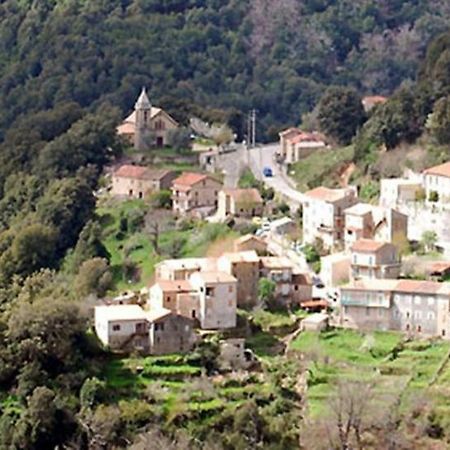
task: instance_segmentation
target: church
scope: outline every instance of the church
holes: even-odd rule
[[[178,123],[168,114],[160,108],[152,106],[146,92],[144,87],[135,105],[134,111],[118,126],[117,131],[119,135],[123,136],[131,142],[136,150],[146,150],[153,147],[164,147],[167,143],[167,131],[178,128]]]

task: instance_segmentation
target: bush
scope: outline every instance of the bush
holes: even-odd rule
[[[163,190],[152,193],[150,196],[150,202],[152,206],[152,207],[160,209],[171,209],[172,207],[171,191],[169,190]]]
[[[439,195],[437,191],[431,191],[429,195],[429,196],[428,200],[431,202],[438,202],[439,200]]]

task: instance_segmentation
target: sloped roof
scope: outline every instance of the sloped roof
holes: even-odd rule
[[[263,203],[263,200],[258,190],[254,188],[242,189],[237,188],[235,189],[231,188],[223,189],[226,194],[233,198],[235,202],[246,202]]]
[[[345,215],[346,214],[361,215],[365,215],[374,211],[374,206],[366,203],[358,203],[344,210]]]
[[[306,192],[304,195],[314,199],[332,203],[338,201],[347,197],[351,191],[345,188],[341,189],[332,189],[321,186],[316,188]]]
[[[429,168],[424,171],[425,174],[430,175],[434,175],[446,177],[450,178],[450,161],[447,162],[430,168]]]
[[[221,183],[218,181],[206,174],[197,173],[193,172],[184,172],[177,178],[173,181],[173,185],[190,187],[208,178],[215,181],[219,184]]]
[[[188,292],[192,290],[193,290],[193,288],[191,284],[188,280],[159,280],[154,284],[159,286],[164,292]]]
[[[370,239],[359,239],[352,245],[351,250],[354,252],[376,252],[380,250],[382,248],[389,244],[385,242],[381,242]]]
[[[260,259],[256,252],[253,250],[248,250],[250,251],[234,252],[230,252],[224,253],[221,257],[221,258],[225,258],[232,262],[249,262],[253,263],[261,261],[260,260]]]
[[[300,129],[293,127],[291,127],[287,129],[280,132],[279,135],[281,137],[285,137],[294,136],[298,134],[302,133]]]
[[[107,321],[116,321],[139,320],[143,320],[147,319],[147,313],[140,306],[136,305],[110,305],[108,306],[96,306],[95,311],[96,315],[99,315]]]
[[[247,234],[235,240],[235,242],[239,244],[244,243],[251,241],[256,241],[262,244],[267,245],[267,244],[264,240],[257,236],[251,234]]]
[[[172,314],[172,313],[169,309],[163,308],[157,308],[155,309],[150,309],[150,310],[146,312],[146,317],[149,322],[155,322]]]
[[[164,169],[159,169],[149,168],[142,166],[125,164],[120,167],[116,172],[115,170],[114,176],[128,178],[143,179],[154,180],[158,180],[162,178],[171,171]]]
[[[206,283],[226,283],[237,282],[236,278],[230,274],[220,271],[206,271],[202,272],[197,272],[192,275],[200,278]]]
[[[301,132],[301,133],[295,136],[291,139],[290,140],[291,143],[296,144],[304,142],[312,142],[321,144],[325,145],[325,138],[322,134],[315,132],[309,133],[305,132]]]

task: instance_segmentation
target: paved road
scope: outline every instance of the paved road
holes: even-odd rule
[[[274,155],[279,148],[279,144],[271,144],[258,147],[248,150],[246,150],[248,163],[251,169],[257,178],[265,182],[266,185],[273,188],[275,192],[282,195],[293,209],[297,209],[299,205],[305,201],[305,196],[293,187],[274,159]],[[263,177],[263,168],[266,166],[271,167],[273,172],[274,177]]]

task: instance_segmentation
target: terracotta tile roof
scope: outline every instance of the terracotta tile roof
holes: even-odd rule
[[[314,300],[304,301],[300,302],[300,306],[303,308],[328,308],[329,304],[326,300],[320,299],[322,300]]]
[[[434,175],[446,177],[450,178],[450,161],[443,164],[432,167],[425,170],[424,173],[428,175]]]
[[[375,96],[367,96],[363,97],[362,102],[364,106],[373,106],[380,103],[384,103],[389,99],[386,97],[378,95],[373,95]]]
[[[208,175],[199,173],[191,172],[184,172],[177,178],[173,181],[173,185],[190,187],[208,178],[210,178]]]
[[[233,276],[225,272],[219,271],[207,271],[203,272],[197,272],[191,276],[199,277],[206,283],[232,283],[237,282],[237,279]]]
[[[299,134],[302,133],[300,129],[294,127],[290,127],[292,128],[289,128],[280,132],[279,135],[281,137],[285,137],[294,136]]]
[[[114,176],[128,178],[142,179],[155,180],[159,180],[170,172],[169,170],[161,169],[153,169],[142,166],[134,165],[122,165],[114,174]]]
[[[341,287],[342,290],[373,291],[385,291],[390,292],[394,291],[399,281],[395,279],[366,279],[364,280],[357,280],[345,285]]]
[[[443,286],[443,284],[438,282],[418,280],[400,280],[397,285],[395,289],[396,291],[410,293],[434,294],[439,292]]]
[[[332,189],[321,186],[306,192],[304,195],[314,199],[332,203],[341,200],[350,195],[353,191],[344,188],[342,189]]]
[[[188,292],[193,290],[193,288],[191,284],[188,280],[160,280],[154,285],[158,285],[165,292]]]
[[[311,133],[302,132],[289,140],[292,144],[296,144],[304,142],[311,142],[320,143],[324,145],[325,145],[325,137],[319,133],[315,132]]]
[[[450,270],[450,261],[441,261],[437,262],[431,263],[428,269],[428,272],[433,273],[441,273]]]
[[[381,242],[370,239],[360,239],[356,241],[355,241],[353,245],[351,246],[351,250],[354,252],[376,252],[383,248],[384,247],[389,244],[385,242]]]
[[[223,189],[223,193],[224,192],[231,197],[237,202],[246,202],[263,203],[262,198],[258,190],[254,188],[244,189],[238,189],[226,188],[228,189]]]

